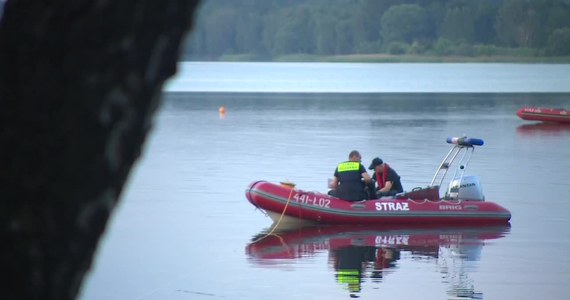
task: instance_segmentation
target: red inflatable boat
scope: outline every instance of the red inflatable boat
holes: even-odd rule
[[[541,108],[533,107],[523,107],[517,111],[517,115],[523,120],[538,121],[546,122],[565,123],[570,123],[570,112],[564,109]]]
[[[511,214],[508,210],[497,204],[485,200],[477,176],[464,176],[465,168],[475,147],[484,144],[481,139],[465,138],[448,138],[448,143],[455,144],[441,163],[429,186],[425,188],[417,188],[409,192],[392,197],[385,197],[375,200],[351,202],[322,193],[298,189],[285,183],[272,183],[265,181],[257,181],[250,184],[246,191],[246,198],[255,206],[266,212],[276,223],[285,224],[296,224],[311,223],[334,224],[458,224],[462,225],[469,224],[504,224],[509,222]],[[445,177],[457,157],[459,159],[455,173],[444,196],[440,198],[439,189]]]

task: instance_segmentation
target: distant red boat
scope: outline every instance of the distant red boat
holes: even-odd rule
[[[383,197],[379,199],[355,202],[351,202],[322,193],[302,190],[286,184],[273,183],[265,181],[257,181],[250,184],[246,191],[246,198],[255,206],[263,210],[278,224],[293,224],[309,223],[332,224],[445,224],[465,225],[502,224],[508,223],[512,214],[506,209],[496,203],[485,201],[477,176],[464,176],[465,168],[475,147],[483,145],[483,139],[464,138],[448,138],[447,142],[455,145],[441,163],[429,186],[425,188],[418,188],[394,197]],[[444,196],[440,198],[439,189],[454,160],[461,157],[454,175]],[[441,177],[439,184],[435,181]]]
[[[538,107],[523,107],[517,111],[517,115],[523,120],[536,121],[548,122],[563,123],[570,123],[570,112],[565,109],[540,108]]]

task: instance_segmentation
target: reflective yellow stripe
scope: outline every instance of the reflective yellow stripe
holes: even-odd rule
[[[360,271],[355,269],[342,269],[337,271],[337,281],[338,283],[357,284],[360,282]]]
[[[337,274],[340,276],[342,275],[347,276],[359,276],[360,274],[359,270],[353,269],[345,269],[341,270],[338,270]]]
[[[338,172],[357,171],[360,169],[360,163],[358,162],[345,162],[340,164],[339,164],[337,168],[338,168]]]
[[[360,282],[360,278],[358,277],[338,277],[337,280],[338,283],[345,284],[357,284]]]

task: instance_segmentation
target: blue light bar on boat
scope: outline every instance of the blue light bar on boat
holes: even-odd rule
[[[482,146],[485,142],[481,139],[476,138],[458,137],[448,137],[446,141],[451,144],[456,144],[462,146],[469,146],[467,147],[474,146]]]

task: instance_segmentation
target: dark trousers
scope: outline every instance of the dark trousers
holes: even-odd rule
[[[369,182],[371,183],[368,183],[366,188],[368,195],[368,199],[372,200],[380,198],[386,196],[395,196],[398,192],[395,190],[391,190],[387,192],[381,192],[377,190],[376,191],[375,183],[373,182]]]
[[[376,190],[374,181],[370,181],[372,182],[368,183],[365,190],[366,190],[368,197],[369,200],[379,199],[378,198]]]
[[[335,197],[340,198],[347,201],[355,202],[364,200],[368,199],[368,195],[365,189],[360,192],[347,193],[339,192],[338,189],[333,189],[328,192],[328,195]]]

